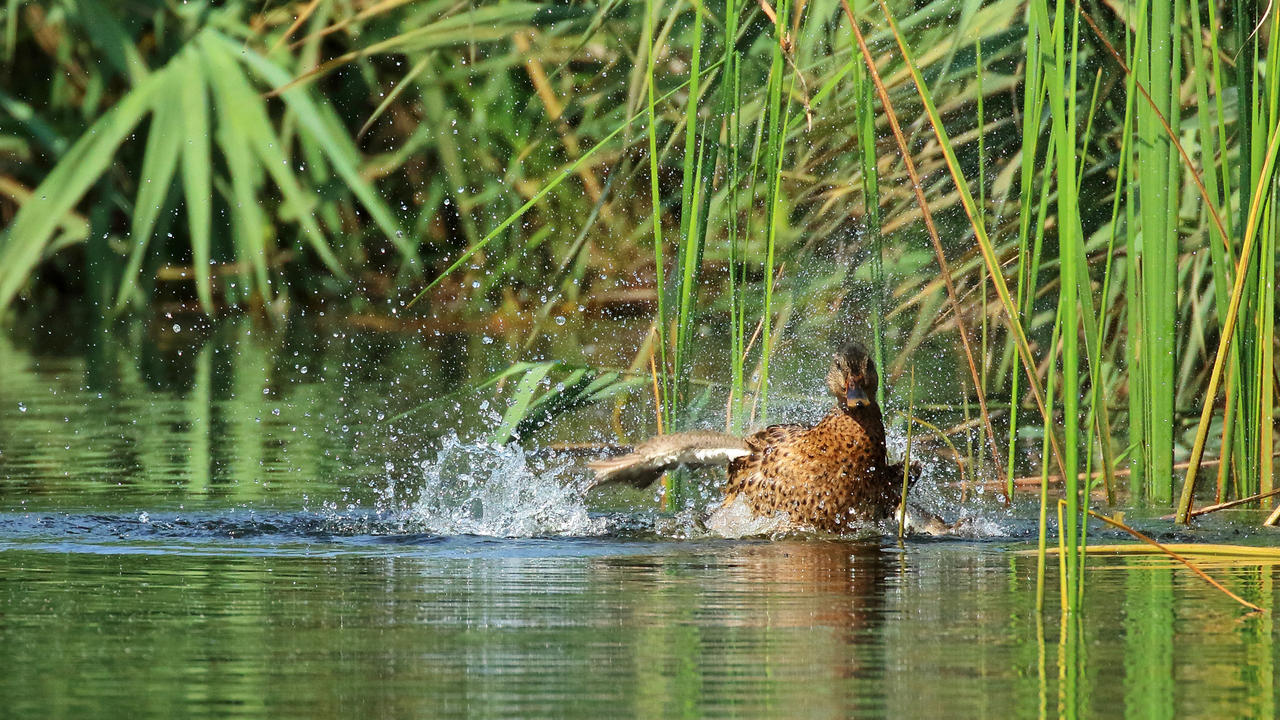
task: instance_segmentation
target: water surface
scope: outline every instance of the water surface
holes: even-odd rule
[[[1091,557],[1084,612],[1064,617],[1056,610],[1057,567],[1047,568],[1048,609],[1035,612],[1036,557],[1024,555],[1035,526],[1029,500],[1008,511],[990,498],[959,500],[937,482],[922,495],[938,511],[976,516],[977,537],[897,544],[886,538],[726,541],[703,536],[691,514],[671,516],[647,493],[584,495],[578,462],[536,452],[550,438],[589,439],[607,424],[608,411],[590,410],[520,447],[495,448],[473,438],[491,416],[478,397],[438,402],[460,384],[502,366],[500,346],[475,337],[419,343],[331,328],[292,333],[235,321],[193,332],[179,322],[51,355],[41,337],[0,337],[0,631],[0,704],[6,717],[985,717],[1010,716],[1275,717],[1276,644],[1272,615],[1248,615],[1200,580],[1160,558]],[[1169,539],[1272,543],[1275,536],[1254,531],[1254,518],[1217,520],[1185,534],[1151,517],[1143,527]],[[1267,608],[1276,605],[1276,566],[1219,564],[1209,569],[1232,590]]]

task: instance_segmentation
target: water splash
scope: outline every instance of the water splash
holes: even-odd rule
[[[407,530],[443,535],[479,535],[501,537],[529,537],[602,535],[607,531],[606,522],[589,514],[582,489],[566,477],[570,466],[553,461],[534,463],[517,444],[499,446],[486,443],[463,442],[453,433],[441,438],[434,457],[420,460],[417,467],[424,483],[416,499],[397,513]],[[388,487],[394,492],[394,482]]]
[[[504,538],[610,536],[685,539],[705,537],[756,537],[773,535],[769,527],[757,527],[758,523],[734,523],[731,532],[705,517],[719,506],[721,487],[713,481],[699,487],[703,491],[691,505],[674,514],[652,513],[651,509],[609,514],[590,513],[588,494],[577,476],[576,461],[526,451],[517,444],[497,445],[481,441],[466,441],[451,432],[401,462],[387,462],[374,512],[380,533],[444,536],[466,535]],[[913,503],[955,525],[951,537],[981,539],[1024,535],[1008,515],[1009,509],[975,499],[961,506],[957,492],[947,486],[947,467],[935,459],[921,458],[922,476],[910,495]],[[890,448],[905,439],[890,436]],[[335,508],[335,520],[346,517]],[[886,533],[897,533],[895,524]]]
[[[920,476],[913,486],[908,498],[913,505],[944,520],[951,528],[945,537],[975,540],[1024,537],[1035,528],[1003,504],[1001,495],[988,492],[982,483],[971,486],[965,502],[961,502],[962,494],[957,487],[958,471],[955,465],[926,452],[922,454],[917,447],[913,452],[912,461],[920,466]],[[886,433],[889,462],[900,462],[906,450],[905,432],[899,428],[889,428]],[[888,534],[896,533],[896,523],[886,525]]]

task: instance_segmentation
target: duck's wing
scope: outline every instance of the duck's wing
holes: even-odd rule
[[[770,495],[778,492],[774,484],[788,485],[787,478],[779,477],[776,468],[778,461],[789,454],[788,449],[812,428],[797,424],[782,424],[765,427],[744,439],[752,453],[730,462],[729,479],[725,495],[732,497],[752,487],[754,495]]]
[[[791,442],[813,428],[800,424],[779,424],[767,427],[754,433],[746,438],[746,442],[753,451],[761,451],[770,446],[779,446]]]
[[[752,449],[741,437],[710,431],[693,431],[657,436],[637,446],[633,452],[618,457],[594,461],[587,465],[597,474],[591,487],[613,483],[627,483],[639,488],[646,487],[659,479],[664,472],[681,465],[696,467],[723,466],[731,461],[751,454]]]
[[[902,461],[887,466],[885,470],[888,480],[895,488],[901,488],[904,469]],[[919,479],[923,468],[919,462],[912,462],[909,469],[907,487],[909,493]]]

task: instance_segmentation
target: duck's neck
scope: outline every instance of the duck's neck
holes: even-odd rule
[[[871,426],[883,429],[882,412],[877,403],[873,402],[851,409],[847,409],[837,405],[827,414],[827,419],[835,421],[847,421],[856,423],[865,427]]]
[[[838,406],[832,409],[821,423],[833,429],[865,438],[865,442],[869,442],[882,462],[885,452],[885,436],[881,409],[874,403],[847,410]]]

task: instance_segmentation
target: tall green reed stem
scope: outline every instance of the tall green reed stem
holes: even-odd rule
[[[1076,121],[1077,51],[1079,42],[1078,21],[1072,23],[1068,34],[1065,2],[1058,2],[1051,24],[1047,0],[1039,0],[1032,8],[1032,21],[1041,38],[1041,46],[1050,52],[1051,62],[1045,63],[1051,121],[1052,139],[1056,146],[1058,161],[1055,167],[1059,220],[1059,279],[1062,289],[1059,296],[1063,344],[1062,362],[1064,426],[1063,455],[1064,465],[1063,472],[1066,507],[1065,526],[1060,528],[1066,547],[1066,582],[1074,582],[1081,558],[1078,544],[1080,508],[1079,463],[1080,434],[1079,411],[1080,379],[1079,374],[1080,296],[1089,297],[1087,268],[1080,262],[1083,251],[1080,229],[1076,164],[1077,152]],[[1068,52],[1073,61],[1068,65]]]
[[[959,193],[962,205],[973,229],[998,296],[1005,310],[1006,323],[1015,339],[1015,344],[1034,398],[1047,425],[1049,421],[1036,375],[1035,362],[1024,332],[1015,310],[993,246],[983,224],[977,220],[978,212],[973,196],[959,167],[947,133],[932,99],[893,16],[884,0],[880,0],[879,4],[910,73],[942,152],[950,175]],[[912,178],[913,188],[926,221],[952,302],[956,302],[948,265],[920,187],[920,182],[886,92],[878,79],[873,60],[846,0],[841,1],[873,78],[877,80],[877,88]],[[979,394],[979,400],[996,467],[1000,466],[984,398]],[[978,386],[977,374],[964,325],[961,321],[958,326],[975,381]],[[1062,454],[1054,438],[1051,442],[1057,464],[1062,468]]]
[[[645,46],[648,50],[647,67],[647,133],[649,148],[649,169],[651,192],[653,243],[655,263],[655,290],[658,307],[657,329],[659,368],[659,383],[664,424],[670,428],[673,391],[666,365],[666,360],[668,356],[666,334],[668,319],[665,300],[663,243],[661,223],[662,213],[659,183],[655,98],[656,90],[654,76],[655,56],[658,49],[654,44],[654,17],[661,8],[661,3],[647,0],[645,8]]]
[[[759,390],[759,418],[763,425],[767,420],[769,377],[769,364],[773,343],[772,315],[775,277],[776,248],[784,211],[782,205],[781,176],[786,138],[787,120],[790,110],[790,92],[785,102],[782,98],[785,66],[784,47],[787,43],[787,20],[791,15],[791,0],[782,0],[776,6],[775,32],[768,88],[766,131],[766,166],[767,170],[766,225],[767,235],[765,257]]]
[[[1135,245],[1134,261],[1138,274],[1138,296],[1141,315],[1142,331],[1128,340],[1137,345],[1136,355],[1145,366],[1140,381],[1145,381],[1144,421],[1137,426],[1143,430],[1139,439],[1146,492],[1155,500],[1167,502],[1171,499],[1174,411],[1174,370],[1176,299],[1176,267],[1178,244],[1176,193],[1179,169],[1158,116],[1163,114],[1176,135],[1180,107],[1171,78],[1178,77],[1181,54],[1172,47],[1180,35],[1172,31],[1181,1],[1151,0],[1140,7],[1138,36],[1135,51],[1135,75],[1147,88],[1154,106],[1142,104],[1137,108],[1139,194],[1141,221],[1141,242]]]

